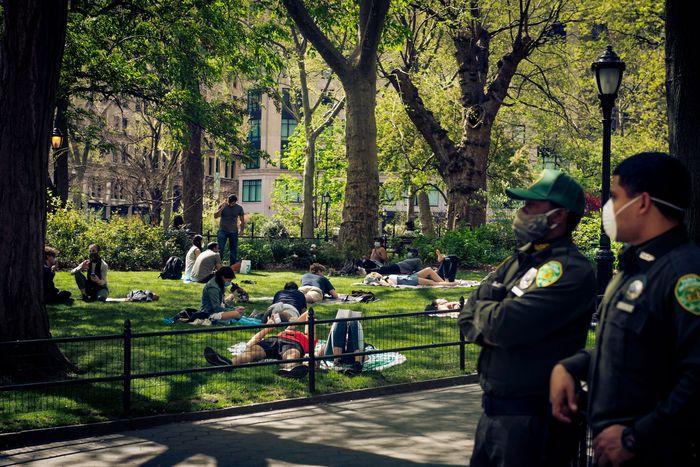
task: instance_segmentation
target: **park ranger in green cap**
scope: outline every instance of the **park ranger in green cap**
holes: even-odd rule
[[[521,247],[485,278],[464,306],[458,321],[461,330],[467,340],[481,346],[478,368],[483,395],[483,411],[477,429],[470,466],[563,466],[576,454],[576,427],[552,419],[548,400],[549,376],[555,363],[584,346],[589,325],[595,306],[596,285],[592,267],[572,242],[571,234],[579,222],[584,211],[585,202],[582,187],[568,175],[560,171],[546,169],[528,189],[507,189],[508,197],[524,201],[524,205],[515,215],[513,229]]]

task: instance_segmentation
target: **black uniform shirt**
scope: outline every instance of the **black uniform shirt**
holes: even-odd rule
[[[529,243],[499,266],[496,271],[489,275],[471,296],[459,316],[458,323],[467,340],[482,346],[478,364],[481,385],[486,394],[504,397],[548,397],[550,371],[557,361],[584,346],[590,319],[595,308],[595,280],[591,265],[567,236],[538,251]]]
[[[620,272],[610,281],[601,305],[602,314],[594,352],[583,351],[561,362],[573,376],[584,380],[588,371],[590,422],[594,437],[609,425],[618,424],[635,427],[639,457],[647,459],[664,459],[662,465],[686,465],[672,460],[673,453],[700,439],[697,429],[700,418],[698,407],[700,392],[700,275],[700,249],[689,240],[684,226],[679,226],[642,245],[625,249],[620,255]]]

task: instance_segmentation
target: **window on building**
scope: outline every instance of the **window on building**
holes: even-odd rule
[[[122,117],[122,127],[123,129],[127,129],[128,125],[128,118],[124,117]]]
[[[438,190],[434,188],[429,188],[427,192],[430,207],[438,207],[439,203],[440,194]],[[418,205],[418,198],[416,193],[413,198],[413,205],[416,206]]]
[[[290,110],[292,106],[290,90],[285,88],[283,91],[283,100],[284,104],[282,107],[281,132],[281,149],[280,154],[282,157],[289,142],[289,139],[295,131],[297,125],[297,121],[294,117],[294,115]],[[283,165],[280,160],[280,168],[287,168]]]
[[[220,166],[220,160],[217,156],[215,163],[215,171],[218,175],[219,174],[221,173]]]
[[[259,155],[255,155],[250,162],[245,163],[245,168],[248,169],[259,169],[260,167],[260,157]]]
[[[229,175],[229,162],[225,162],[224,167],[224,178],[230,178]]]
[[[208,159],[208,167],[207,174],[208,176],[212,176],[213,174],[213,159],[214,158],[210,157]]]
[[[260,150],[261,146],[261,91],[252,91],[248,93],[247,106],[250,121],[249,122],[250,127],[248,137],[249,144],[254,148]]]
[[[259,180],[243,180],[243,185],[242,202],[261,202],[261,196],[262,180],[258,179]]]
[[[113,126],[115,129],[119,129],[120,123],[120,118],[118,115],[114,115],[113,118]]]

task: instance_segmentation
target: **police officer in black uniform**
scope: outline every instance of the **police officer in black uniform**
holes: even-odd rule
[[[510,189],[506,192],[511,198],[525,200],[525,205],[517,213],[513,223],[514,232],[523,246],[484,280],[465,305],[458,321],[462,332],[467,340],[482,347],[478,362],[478,370],[483,391],[483,413],[478,424],[471,466],[561,466],[576,453],[575,433],[571,427],[552,420],[548,399],[549,375],[556,362],[584,346],[590,319],[595,308],[595,280],[591,265],[572,242],[571,233],[579,222],[585,206],[583,189],[571,177],[557,170],[546,170],[529,189]]]
[[[619,272],[609,283],[601,304],[601,319],[594,351],[582,351],[556,365],[552,373],[550,393],[554,417],[566,422],[577,407],[573,381],[587,379],[589,388],[589,423],[592,431],[594,455],[598,466],[656,466],[681,467],[700,464],[697,454],[700,420],[700,249],[689,240],[683,223],[684,213],[691,200],[690,175],[680,161],[661,153],[641,153],[623,161],[614,171],[610,201],[603,207],[603,226],[611,239],[629,243],[619,254]]]

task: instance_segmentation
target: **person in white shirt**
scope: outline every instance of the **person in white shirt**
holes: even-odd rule
[[[187,254],[186,253],[185,265],[185,269],[184,280],[191,280],[191,275],[195,262],[197,258],[201,253],[202,243],[202,235],[195,235],[193,238],[192,245]]]

